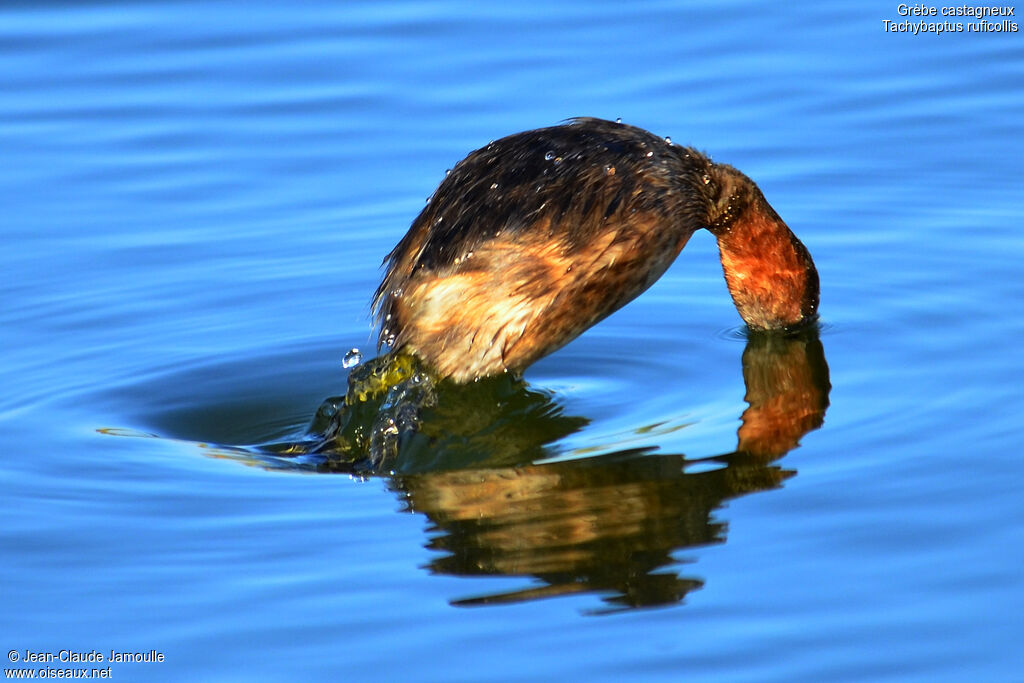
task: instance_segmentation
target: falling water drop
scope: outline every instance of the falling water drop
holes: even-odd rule
[[[361,353],[357,348],[353,348],[345,354],[342,362],[343,368],[348,369],[358,365],[361,360]]]
[[[545,160],[551,161],[555,158],[555,154],[553,151],[549,151],[544,155]]]

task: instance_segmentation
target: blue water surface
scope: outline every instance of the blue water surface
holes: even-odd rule
[[[0,10],[0,274],[0,476],[3,482],[0,644],[15,652],[161,652],[164,662],[102,664],[119,680],[450,680],[1014,681],[1024,672],[1024,498],[1020,497],[1022,388],[1024,37],[1021,32],[887,33],[883,20],[902,21],[895,3],[523,2],[490,7],[468,2],[237,3],[157,2],[10,3]],[[240,448],[301,438],[323,400],[345,392],[344,354],[355,346],[373,355],[369,302],[384,258],[452,165],[491,139],[583,115],[622,120],[705,151],[749,174],[814,255],[822,283],[820,342],[785,351],[766,380],[727,293],[712,236],[697,233],[669,272],[643,296],[525,373],[555,436],[514,462],[365,478],[288,467]],[[706,460],[738,449],[761,387],[783,387],[817,409],[766,462]],[[500,439],[531,439],[534,422]]]

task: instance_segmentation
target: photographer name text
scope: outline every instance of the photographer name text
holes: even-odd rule
[[[112,650],[106,654],[96,650],[84,651],[78,651],[63,649],[57,652],[39,652],[27,650],[18,658],[16,651],[9,653],[9,661],[21,661],[27,663],[51,663],[55,662],[68,663],[98,663],[105,662],[120,663],[165,662],[164,653],[154,650],[143,652],[118,651]]]

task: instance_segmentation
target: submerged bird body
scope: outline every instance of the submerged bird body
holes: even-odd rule
[[[728,287],[741,316],[754,329],[788,328],[816,318],[818,279],[811,257],[749,178],[730,166],[717,164],[693,149],[678,146],[636,127],[595,119],[576,119],[568,124],[511,135],[473,152],[451,170],[387,260],[387,272],[373,300],[383,343],[418,357],[442,376],[461,382],[506,371],[520,372],[541,357],[555,351],[647,289],[665,272],[696,230],[706,228],[717,237]]]

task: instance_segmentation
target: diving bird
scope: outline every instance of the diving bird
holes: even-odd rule
[[[731,166],[715,163],[702,153],[628,124],[580,117],[561,125],[513,134],[472,152],[449,172],[385,262],[386,272],[373,300],[373,310],[380,329],[379,344],[415,356],[439,375],[461,383],[505,372],[519,373],[538,359],[558,349],[645,291],[666,271],[695,231],[706,228],[716,237],[726,283],[740,316],[752,330],[785,330],[815,321],[820,294],[818,275],[809,252],[769,204],[753,180]]]

